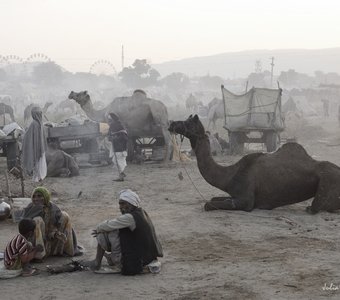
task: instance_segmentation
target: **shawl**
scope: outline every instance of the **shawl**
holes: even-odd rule
[[[31,175],[36,164],[46,151],[47,148],[42,119],[42,112],[40,107],[32,107],[31,113],[33,120],[26,132],[23,138],[22,149],[22,162],[24,171],[29,175]]]
[[[126,130],[122,124],[119,118],[116,114],[112,113],[109,113],[109,118],[110,126],[109,131],[113,133],[115,133],[122,130]]]
[[[32,197],[35,192],[39,192],[43,195],[44,199],[44,205],[40,206],[41,205],[34,205],[31,203],[24,209],[22,213],[21,218],[27,218],[32,219],[36,217],[42,217],[45,223],[45,229],[47,234],[53,226],[59,228],[60,226],[61,211],[59,207],[55,204],[50,201],[50,193],[46,188],[42,187],[38,187],[33,190]]]

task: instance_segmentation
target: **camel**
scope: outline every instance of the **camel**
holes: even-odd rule
[[[209,110],[208,113],[208,130],[211,124],[212,124],[213,127],[211,128],[216,129],[216,121],[219,119],[224,119],[225,115],[224,114],[224,105],[222,100],[217,98],[214,98],[208,105]]]
[[[12,121],[13,122],[15,122],[14,113],[13,108],[11,106],[4,103],[0,103],[0,115],[2,115],[9,114]]]
[[[198,102],[194,95],[192,94],[190,94],[188,98],[186,100],[186,108],[193,111],[197,111],[198,106]]]
[[[169,159],[171,154],[170,147],[170,135],[167,129],[169,125],[167,108],[161,101],[155,100],[147,97],[145,92],[141,90],[136,90],[131,97],[117,97],[107,106],[100,110],[94,110],[89,94],[85,91],[77,93],[72,91],[69,96],[69,99],[74,99],[79,104],[89,118],[94,121],[107,123],[107,116],[110,112],[114,112],[120,119],[126,127],[129,135],[130,143],[135,144],[136,139],[141,138],[155,138],[157,144],[161,145],[164,144],[166,149],[164,157],[165,161]]]
[[[270,210],[279,207],[304,201],[314,197],[311,206],[307,207],[306,211],[313,214],[322,211],[327,211],[331,212],[340,209],[340,167],[328,161],[318,161],[309,156],[303,147],[297,143],[286,143],[274,153],[254,153],[246,155],[233,165],[227,166],[221,166],[214,161],[210,153],[209,141],[204,128],[196,114],[183,121],[175,121],[170,124],[169,132],[180,134],[190,139],[191,146],[196,155],[198,167],[201,174],[208,183],[228,193],[231,197],[214,197],[204,205],[206,211],[218,209],[251,211],[255,209],[266,209]]]
[[[77,111],[77,108],[75,103],[70,101],[67,99],[65,99],[58,104],[56,108],[56,111],[64,113],[68,111],[69,112],[73,114]]]
[[[29,119],[31,116],[31,109],[36,106],[40,106],[38,104],[32,103],[31,102],[24,110],[24,123],[26,123]],[[43,114],[43,115],[48,122],[46,115],[45,115],[48,109],[53,103],[51,102],[46,102],[42,110]]]
[[[46,152],[47,172],[48,177],[71,176],[79,176],[79,168],[76,162],[72,156],[61,150],[57,148],[57,143],[51,142],[48,144],[48,148]]]

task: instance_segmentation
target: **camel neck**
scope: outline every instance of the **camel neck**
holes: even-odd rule
[[[85,112],[88,117],[92,120],[99,122],[106,122],[105,115],[105,109],[101,110],[95,110],[91,101],[91,99],[84,104],[83,103],[82,108]]]
[[[211,154],[209,139],[205,136],[206,137],[200,137],[190,140],[193,149],[196,155],[198,167],[201,174],[208,183],[222,190],[226,190],[229,181],[232,177],[235,172],[233,166],[222,166],[216,163],[213,158]]]

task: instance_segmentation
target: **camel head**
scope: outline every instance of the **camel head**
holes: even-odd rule
[[[188,138],[189,139],[200,137],[205,137],[205,131],[204,127],[199,119],[198,115],[197,114],[193,116],[191,114],[186,121],[174,121],[170,122],[170,125],[168,129],[171,133],[179,134],[184,136]]]
[[[71,92],[68,97],[69,99],[73,99],[74,100],[79,104],[82,106],[86,104],[89,100],[90,102],[90,96],[89,96],[87,91],[83,91],[78,93],[76,92],[71,91]]]

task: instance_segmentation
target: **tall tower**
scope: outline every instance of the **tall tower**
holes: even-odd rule
[[[124,68],[124,45],[122,45],[121,61],[122,67],[122,71]]]
[[[273,75],[274,61],[274,57],[269,58],[271,59],[271,65],[270,63],[271,67],[271,88],[273,85]]]
[[[261,73],[262,71],[262,64],[261,60],[256,60],[255,63],[255,73]]]

